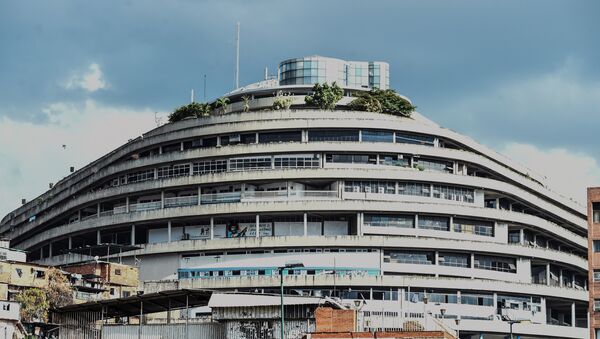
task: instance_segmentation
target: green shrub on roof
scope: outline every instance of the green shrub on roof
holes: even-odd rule
[[[399,96],[393,89],[381,90],[376,88],[368,92],[364,92],[356,94],[356,98],[347,106],[352,110],[384,113],[406,117],[410,117],[416,106],[414,106],[407,100]]]
[[[210,104],[206,103],[202,103],[192,102],[192,103],[185,105],[179,107],[172,112],[169,116],[169,122],[174,122],[182,120],[189,117],[201,117],[210,116],[211,108]]]
[[[333,110],[339,100],[343,97],[344,91],[334,81],[331,86],[326,83],[322,85],[318,83],[313,86],[311,94],[305,96],[305,101],[307,105],[327,110]]]

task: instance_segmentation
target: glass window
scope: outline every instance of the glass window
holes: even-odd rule
[[[592,203],[593,217],[593,223],[600,223],[600,202],[594,202]]]
[[[326,162],[331,163],[345,163],[366,164],[376,164],[377,160],[376,155],[356,154],[326,154]]]
[[[189,168],[190,170],[190,168],[189,164],[179,164],[181,165],[166,166],[158,168],[158,177],[159,179],[164,178],[176,177],[189,175],[190,173]]]
[[[128,174],[127,177],[127,183],[135,183],[150,180],[154,180],[154,171],[152,168],[151,170],[147,170]]]
[[[382,214],[384,215],[374,214],[364,214],[364,220],[365,226],[382,227],[391,227],[410,228],[414,228],[414,215],[391,215]]]
[[[475,255],[474,260],[474,268],[497,271],[512,273],[516,273],[516,259],[513,258],[497,257],[479,255]]]
[[[274,157],[274,164],[275,168],[316,168],[320,167],[319,156],[314,154],[291,154],[289,155],[278,155]]]
[[[302,139],[301,135],[301,131],[282,131],[278,132],[269,132],[259,133],[259,143],[268,143],[289,142],[300,142]]]
[[[466,268],[470,267],[470,254],[450,253],[446,253],[440,252],[438,258],[438,264],[444,266],[461,267]]]
[[[455,232],[465,233],[472,234],[494,237],[494,223],[489,221],[471,220],[460,218],[453,218],[453,228]]]
[[[311,141],[359,141],[359,130],[308,130],[308,140]]]
[[[453,164],[449,162],[435,160],[419,158],[415,158],[414,164],[415,168],[422,170],[427,170],[436,171],[440,172],[453,173]]]
[[[474,203],[474,191],[473,189],[441,185],[433,185],[433,189],[432,193],[433,197],[443,199],[456,201],[470,203]]]
[[[261,157],[234,158],[229,160],[230,168],[231,171],[261,170],[267,169],[271,169],[271,156],[263,156]]]
[[[600,252],[600,240],[593,240],[593,252],[597,253]]]
[[[212,173],[223,172],[227,171],[227,160],[210,160],[198,162],[193,164],[192,173],[194,175],[200,175],[208,173]]]
[[[493,303],[493,296],[491,295],[487,295],[465,294],[461,294],[461,304],[473,305],[484,306],[494,306]]]
[[[366,193],[389,194],[395,194],[395,183],[391,181],[346,181],[344,186],[345,192],[349,192],[360,193],[358,192]]]
[[[392,143],[393,141],[393,132],[378,130],[362,130],[362,141],[365,142],[385,142]]]
[[[402,132],[396,132],[396,142],[400,144],[413,144],[420,145],[433,146],[434,137],[427,135],[414,134],[410,133]]]
[[[600,270],[594,270],[593,273],[593,281],[596,282],[600,282]]]
[[[409,251],[384,251],[384,262],[389,263],[419,264],[429,265],[433,265],[435,256],[433,252]]]
[[[445,231],[449,231],[449,218],[445,217],[436,216],[418,215],[418,227],[421,229],[440,230]]]
[[[398,194],[405,195],[421,196],[428,197],[430,196],[430,188],[431,188],[430,184],[423,183],[407,182],[398,182]]]

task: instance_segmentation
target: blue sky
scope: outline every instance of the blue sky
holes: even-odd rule
[[[207,95],[210,100],[232,89],[234,60],[234,25],[241,22],[241,84],[253,82],[263,77],[264,66],[274,70],[280,59],[315,54],[355,60],[383,60],[391,65],[391,86],[414,101],[420,112],[444,126],[467,135],[549,176],[556,190],[582,201],[586,185],[600,185],[600,138],[596,137],[600,126],[600,46],[598,42],[600,2],[596,1],[314,1],[49,1],[0,1],[0,215],[19,205],[21,197],[31,199],[67,174],[68,166],[82,166],[155,125],[155,111],[159,117],[188,100],[191,87],[202,94],[204,73],[208,78]]]

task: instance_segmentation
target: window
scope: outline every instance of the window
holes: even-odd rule
[[[596,282],[600,282],[600,270],[594,270],[593,273],[593,281]]]
[[[320,167],[319,155],[311,154],[292,154],[290,155],[279,155],[274,157],[274,168],[316,168]]]
[[[200,175],[210,173],[224,172],[227,171],[227,160],[209,160],[207,161],[198,162],[193,164],[193,170],[192,175]]]
[[[433,185],[433,197],[438,198],[455,201],[470,203],[474,203],[474,191],[473,189],[441,185]]]
[[[188,164],[178,164],[180,165],[166,166],[158,168],[158,179],[185,176],[189,175],[189,171],[190,165]]]
[[[366,164],[376,164],[377,160],[376,155],[356,154],[326,154],[326,162],[331,163],[345,163]]]
[[[421,196],[428,197],[430,196],[430,191],[431,187],[430,184],[421,183],[407,182],[398,182],[398,194],[405,195]]]
[[[445,266],[460,267],[466,268],[470,267],[470,254],[450,253],[439,253],[438,260],[439,265]]]
[[[516,273],[516,259],[512,258],[495,257],[479,255],[475,255],[474,262],[474,268],[497,271],[512,273]]]
[[[230,170],[233,171],[259,170],[271,169],[271,156],[263,156],[261,157],[235,158],[229,159],[230,166]]]
[[[414,162],[415,167],[420,169],[427,170],[442,172],[451,173],[453,172],[453,164],[449,162],[434,160],[428,159],[416,158]]]
[[[359,141],[359,130],[308,130],[308,142],[315,141]]]
[[[362,141],[365,142],[385,142],[392,143],[393,141],[393,132],[378,130],[362,130]]]
[[[418,227],[421,229],[440,230],[445,231],[449,231],[449,218],[445,217],[434,216],[418,215]]]
[[[358,193],[360,192],[365,193],[388,194],[395,194],[395,182],[389,181],[345,181],[345,192],[353,192]]]
[[[414,215],[384,215],[364,214],[364,220],[365,226],[382,227],[391,227],[410,228],[414,228]]]
[[[593,217],[593,223],[600,223],[600,202],[594,202],[592,203],[592,207],[593,213],[592,211]]]
[[[598,299],[594,299],[594,303],[593,308],[594,311],[600,311],[600,300]]]
[[[384,251],[384,262],[391,263],[417,264],[432,265],[434,264],[434,258],[435,256],[433,252],[407,251]]]
[[[593,252],[597,253],[600,252],[600,240],[593,240]]]
[[[278,132],[269,132],[259,133],[259,143],[269,143],[290,142],[298,142],[302,141],[301,131],[280,131]]]
[[[115,275],[119,275],[120,276],[122,274],[121,269],[115,269]]]
[[[494,226],[493,222],[485,221],[471,220],[459,218],[454,218],[453,223],[453,228],[455,232],[465,233],[493,237]]]
[[[127,177],[127,183],[135,183],[150,180],[154,180],[154,171],[152,168],[151,170],[147,170],[128,174]]]
[[[129,292],[131,291],[123,291],[122,293],[122,297],[127,298],[125,297],[129,297],[131,293]]]
[[[417,144],[421,145],[434,146],[434,136],[420,135],[403,132],[396,132],[396,143],[400,143]]]
[[[494,306],[493,303],[493,296],[491,295],[487,295],[465,294],[461,294],[461,304],[473,305],[484,306]]]

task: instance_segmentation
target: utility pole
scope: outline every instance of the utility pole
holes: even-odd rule
[[[241,23],[237,22],[236,29],[236,58],[235,79],[235,89],[239,88],[239,60],[240,52],[239,54],[240,46],[240,24]]]

